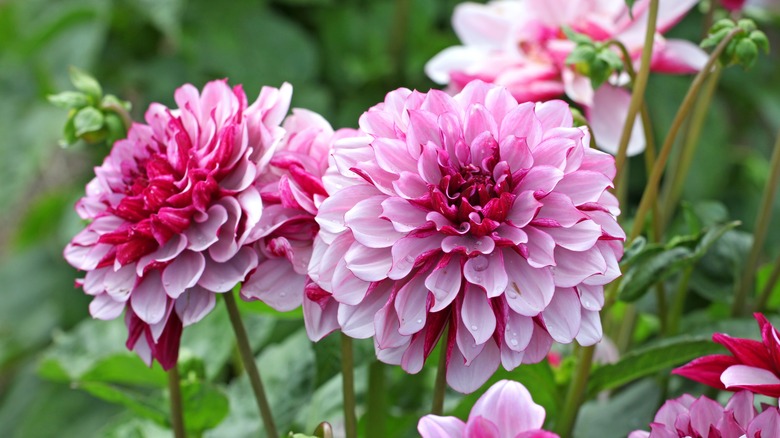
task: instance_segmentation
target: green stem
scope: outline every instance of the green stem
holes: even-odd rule
[[[678,285],[671,311],[668,317],[668,335],[673,336],[679,332],[679,325],[682,318],[685,303],[689,289],[688,287],[693,270],[693,266],[690,266],[685,269]]]
[[[102,106],[103,109],[111,111],[117,114],[121,119],[125,128],[125,133],[129,132],[133,122],[131,117],[127,110],[121,105],[113,103],[107,103]]]
[[[395,0],[394,17],[389,43],[389,52],[395,71],[395,78],[404,78],[404,69],[405,65],[404,60],[406,40],[410,11],[410,0]]]
[[[619,181],[627,156],[627,148],[635,121],[644,100],[644,95],[648,80],[656,30],[656,24],[660,0],[651,0],[648,13],[648,19],[643,48],[640,67],[633,82],[633,87],[628,112],[621,135],[616,158],[616,167],[617,171],[615,179]]]
[[[768,301],[775,286],[780,278],[780,256],[778,256],[775,262],[773,269],[767,282],[764,286],[757,303],[756,310],[758,312],[763,312],[765,309]]]
[[[446,357],[447,355],[446,344],[440,342],[439,360],[437,369],[431,414],[436,415],[442,415],[443,411],[444,401],[447,384],[446,381]],[[446,341],[448,336],[448,329],[445,329],[441,339]]]
[[[240,313],[234,296],[232,292],[228,292],[223,294],[230,320],[236,339],[238,349],[245,369],[249,378],[263,423],[264,423],[266,434],[269,438],[275,438],[279,437],[272,415],[270,407],[263,386],[259,371],[250,345],[245,327],[241,319]]]
[[[380,361],[374,361],[369,367],[368,400],[368,406],[366,428],[366,435],[375,438],[385,438],[386,403],[385,386],[385,367]]]
[[[652,205],[656,202],[660,180],[672,149],[673,145],[678,133],[691,109],[704,82],[712,70],[718,58],[728,44],[737,34],[742,32],[741,28],[736,28],[726,35],[710,56],[706,64],[695,78],[676,114],[647,183],[638,208],[630,234],[626,242],[630,243],[639,236],[644,226],[644,219]]]
[[[631,303],[628,303],[625,309],[619,330],[617,338],[615,339],[619,352],[623,353],[627,351],[631,343],[637,315],[637,310],[635,305]]]
[[[168,377],[168,384],[170,403],[170,419],[175,438],[186,438],[182,405],[182,399],[180,385],[180,379],[178,371],[178,365],[174,365],[167,373]]]
[[[677,159],[673,161],[672,179],[664,182],[661,198],[663,203],[662,229],[665,229],[674,214],[676,206],[680,199],[687,175],[690,169],[700,138],[703,126],[719,81],[722,69],[717,65],[706,83],[693,110],[685,137]]]
[[[357,422],[355,410],[356,406],[356,402],[354,386],[354,369],[352,339],[343,333],[341,333],[341,354],[342,376],[343,404],[345,423],[345,433],[347,438],[357,438]]]
[[[560,436],[565,437],[571,437],[580,407],[583,402],[595,350],[595,346],[580,348],[579,360],[567,393],[566,399],[557,428]]]
[[[754,228],[754,238],[752,247],[745,264],[742,277],[738,284],[737,292],[732,310],[732,315],[736,316],[742,314],[745,310],[747,298],[753,287],[753,279],[758,265],[761,252],[767,233],[772,213],[772,208],[780,179],[780,132],[779,132],[773,149],[770,167],[770,174],[763,191],[761,203]]]

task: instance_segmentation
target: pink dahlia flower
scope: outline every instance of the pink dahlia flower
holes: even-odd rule
[[[145,116],[147,124],[133,124],[126,139],[116,142],[103,164],[95,169],[96,177],[87,185],[86,194],[75,207],[81,217],[92,222],[65,247],[64,255],[70,264],[87,273],[78,283],[93,299],[90,305],[91,316],[100,319],[114,319],[124,311],[129,333],[127,347],[136,351],[149,364],[156,358],[166,370],[176,364],[182,327],[198,321],[214,307],[216,293],[228,292],[258,265],[258,254],[249,246],[256,238],[253,232],[261,217],[263,203],[255,182],[269,161],[284,132],[279,125],[288,109],[292,89],[287,83],[279,89],[264,88],[256,102],[249,106],[241,86],[230,89],[225,80],[207,83],[201,94],[191,84],[180,87],[175,94],[178,110],[152,103]]]
[[[605,150],[615,154],[631,96],[624,89],[607,84],[594,91],[589,79],[577,73],[565,60],[575,46],[562,32],[566,26],[597,41],[618,40],[626,46],[637,68],[641,57],[648,12],[648,0],[637,0],[631,15],[624,0],[504,0],[480,4],[467,2],[457,6],[453,16],[453,28],[464,45],[446,48],[427,63],[426,71],[431,80],[448,85],[452,92],[460,91],[470,80],[478,79],[506,86],[519,101],[545,100],[566,95],[585,108],[598,145]],[[687,73],[698,71],[706,63],[707,55],[694,44],[683,40],[664,39],[661,34],[674,25],[699,0],[661,0],[651,68],[655,71],[670,73]],[[628,150],[629,155],[639,154],[644,148],[644,137],[641,124],[636,123]],[[613,78],[613,84],[625,83],[625,78]]]
[[[730,11],[740,11],[745,6],[746,0],[721,0],[721,3],[724,8]]]
[[[418,430],[423,438],[558,438],[558,435],[541,429],[546,415],[544,408],[534,402],[529,392],[521,383],[507,380],[501,380],[490,387],[475,403],[466,422],[454,417],[427,415],[421,418],[418,424]]]
[[[330,309],[343,333],[356,338],[374,337],[377,356],[386,363],[399,364],[410,373],[418,372],[446,328],[447,380],[456,391],[473,392],[502,364],[507,369],[544,359],[552,342],[594,344],[601,339],[599,312],[603,304],[603,286],[618,277],[624,234],[614,218],[619,212],[616,198],[607,191],[615,173],[613,157],[587,147],[589,136],[585,128],[573,128],[570,109],[563,101],[519,104],[505,88],[474,81],[455,97],[434,89],[426,94],[398,88],[359,119],[364,136],[347,138],[334,143],[334,173],[324,179],[331,196],[323,202],[316,218],[322,228],[315,243],[310,274],[320,287],[314,295],[322,304],[333,298],[339,305]]]
[[[762,342],[749,339],[733,338],[725,334],[717,333],[713,335],[713,341],[724,345],[733,355],[712,355],[702,357],[672,371],[674,373],[719,389],[735,391],[739,389],[745,389],[755,393],[766,395],[772,397],[780,397],[780,338],[777,331],[762,314],[756,312],[754,316],[758,322],[762,338]]]
[[[703,396],[697,399],[688,394],[673,400],[668,400],[659,410],[650,426],[651,432],[637,430],[629,434],[628,438],[675,438],[680,437],[703,438],[764,438],[780,436],[780,413],[776,407],[766,407],[762,413],[757,415],[753,400],[753,394],[747,391],[740,391],[732,396],[725,408],[717,402]]]

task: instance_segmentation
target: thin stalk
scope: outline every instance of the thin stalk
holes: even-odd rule
[[[679,329],[679,325],[682,318],[685,303],[688,293],[689,288],[688,287],[693,270],[693,266],[690,266],[685,269],[678,285],[668,322],[669,335],[672,336],[677,334]]]
[[[232,292],[228,292],[223,294],[230,320],[236,339],[238,349],[245,369],[249,378],[263,423],[266,431],[266,435],[270,438],[275,438],[279,437],[266,396],[259,371],[248,338],[247,333],[239,312],[235,298]]]
[[[389,44],[389,53],[392,60],[396,78],[403,78],[404,74],[405,64],[404,60],[406,44],[406,37],[408,34],[408,25],[411,5],[409,0],[395,0],[394,15]]]
[[[345,433],[347,438],[357,438],[357,420],[355,410],[356,406],[356,402],[354,386],[354,369],[352,339],[343,333],[341,333],[341,354],[342,376],[343,404],[345,423]]]
[[[557,429],[560,436],[565,437],[571,437],[580,407],[583,401],[591,368],[593,357],[595,350],[595,346],[589,346],[580,348],[579,360],[567,393],[565,404],[563,408]]]
[[[127,110],[121,105],[114,103],[103,104],[102,107],[103,109],[111,111],[115,113],[119,116],[123,123],[125,129],[125,133],[129,132],[133,122],[131,117]]]
[[[747,298],[753,287],[753,279],[758,265],[761,252],[767,233],[772,213],[772,208],[780,179],[780,133],[779,131],[773,150],[770,166],[770,174],[763,191],[762,198],[758,214],[754,228],[754,238],[752,247],[745,264],[742,277],[738,284],[735,300],[732,309],[732,316],[741,315],[745,310]]]
[[[615,179],[619,181],[627,156],[627,148],[635,121],[644,100],[644,95],[648,80],[650,71],[650,66],[653,49],[655,32],[660,0],[651,0],[648,13],[648,19],[643,48],[640,67],[633,82],[633,87],[628,112],[621,135],[616,158],[616,167],[617,171]]]
[[[385,367],[380,361],[375,361],[369,366],[368,401],[368,406],[366,428],[366,436],[377,438],[384,438],[386,430],[385,424],[386,414],[385,375]]]
[[[676,206],[680,199],[687,175],[690,169],[701,135],[702,129],[719,81],[722,70],[721,66],[716,66],[707,81],[699,97],[691,115],[682,146],[679,152],[678,159],[673,161],[674,167],[671,180],[665,181],[661,196],[663,203],[662,229],[665,229],[673,216]]]
[[[775,262],[773,269],[767,282],[764,286],[760,295],[756,308],[756,312],[763,312],[765,309],[769,298],[775,286],[780,278],[780,257],[779,255]]]
[[[637,316],[637,311],[636,306],[632,303],[627,303],[625,310],[616,340],[618,351],[622,353],[626,352],[630,346]]]
[[[180,379],[178,371],[178,365],[174,365],[167,373],[168,379],[168,385],[170,401],[170,419],[175,438],[186,438],[183,414],[181,390],[180,387]]]
[[[439,352],[440,354],[435,383],[431,413],[434,415],[442,415],[443,411],[444,401],[446,389],[446,364],[447,358],[446,343],[440,343],[441,347]],[[448,329],[445,329],[441,339],[447,340],[448,335]]]
[[[737,34],[742,32],[741,28],[736,28],[726,35],[710,56],[704,67],[696,76],[683,101],[673,121],[648,180],[635,217],[631,232],[627,241],[631,242],[642,232],[645,217],[652,205],[656,202],[660,180],[672,149],[675,140],[680,129],[684,123],[703,84],[713,68],[718,58],[728,44]]]

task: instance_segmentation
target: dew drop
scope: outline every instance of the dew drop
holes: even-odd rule
[[[423,322],[423,320],[422,319],[418,319],[417,322],[417,324],[422,324]]]
[[[412,263],[414,262],[414,258],[410,255],[407,255],[404,259],[404,261],[408,263]]]
[[[511,292],[511,290],[507,295],[508,298],[511,299],[515,299],[519,296],[514,292]]]
[[[286,292],[280,292],[280,297],[286,297],[287,293],[286,295]]]
[[[516,338],[512,338],[510,341],[510,342],[512,345],[513,346],[517,346],[518,344],[518,340]]]
[[[470,327],[472,331],[475,331],[479,328],[475,325],[471,325],[471,327]]]
[[[481,272],[486,270],[489,264],[488,258],[481,256],[475,258],[471,261],[472,263],[473,270],[477,272]]]

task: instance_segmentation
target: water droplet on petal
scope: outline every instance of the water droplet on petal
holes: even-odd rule
[[[479,328],[475,325],[471,325],[471,327],[470,327],[472,331],[475,331]]]
[[[418,319],[417,322],[417,324],[422,324],[423,322],[423,320],[422,319]]]
[[[280,295],[280,297],[286,297],[286,292],[282,292],[278,295]]]
[[[518,344],[518,340],[514,338],[513,337],[510,341],[511,345],[513,346],[517,346]]]
[[[473,269],[478,272],[484,271],[488,268],[489,262],[487,258],[483,256],[480,256],[475,258],[471,261]]]
[[[413,263],[415,259],[411,255],[407,255],[404,259],[405,262],[409,263]]]

